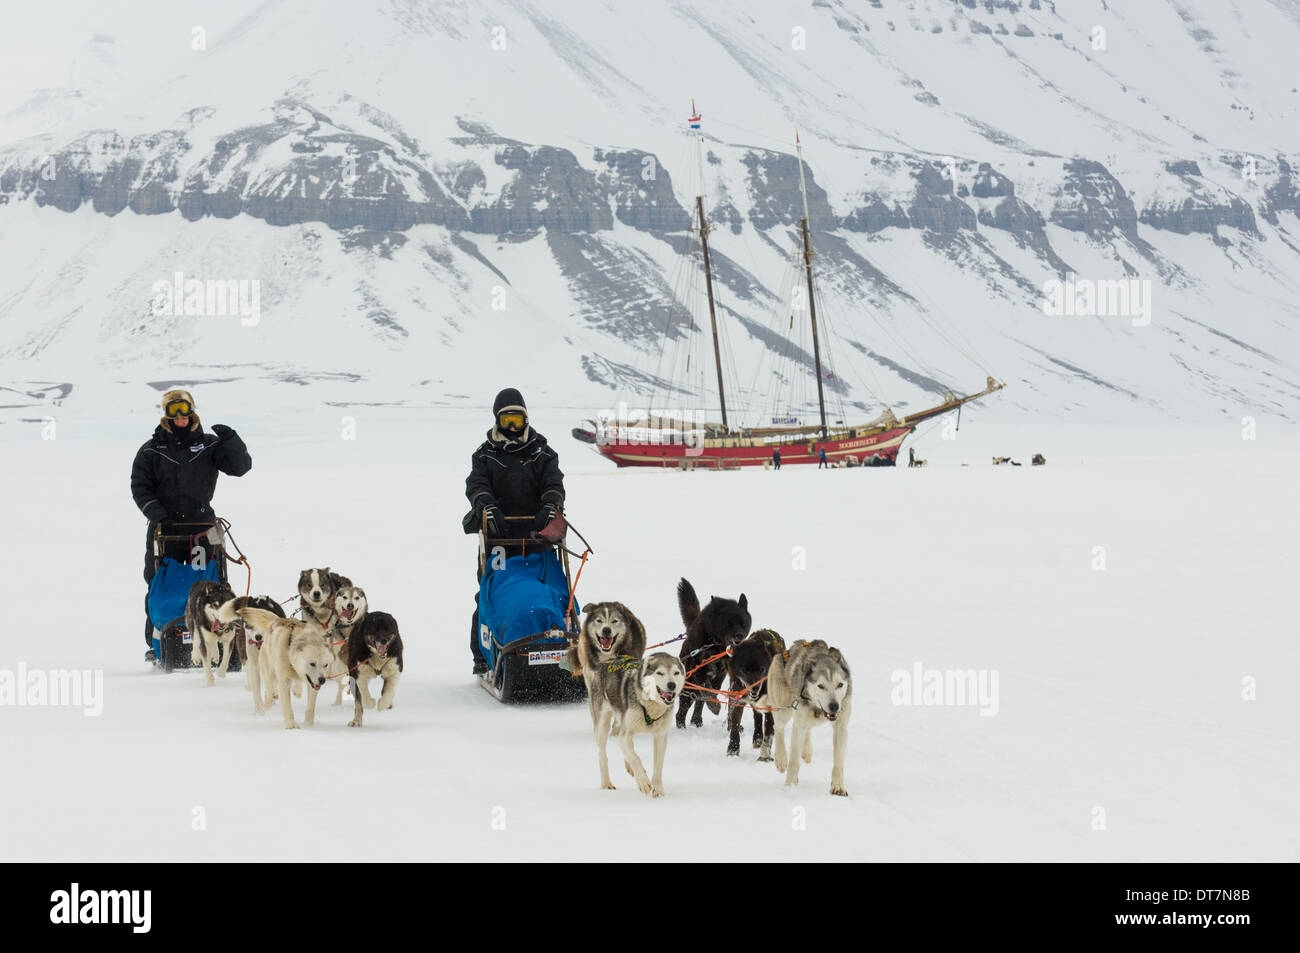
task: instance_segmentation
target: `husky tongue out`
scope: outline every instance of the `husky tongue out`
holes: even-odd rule
[[[354,616],[356,611],[355,608],[346,608],[339,611],[340,618],[345,621],[351,621]]]
[[[598,636],[598,643],[601,649],[606,651],[612,648],[615,640],[613,636],[602,636]]]

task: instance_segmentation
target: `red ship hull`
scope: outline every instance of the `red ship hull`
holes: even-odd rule
[[[728,446],[726,440],[709,439],[704,447],[690,447],[677,443],[651,443],[622,438],[617,427],[600,433],[596,446],[600,453],[620,467],[634,466],[721,469],[764,465],[771,462],[773,449],[780,449],[782,465],[815,465],[819,463],[819,449],[825,447],[828,462],[833,464],[856,456],[858,463],[879,462],[894,463],[903,439],[913,430],[910,426],[901,426],[865,436],[807,439],[781,443],[753,441],[752,445]]]

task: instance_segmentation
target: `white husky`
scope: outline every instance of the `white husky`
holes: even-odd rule
[[[334,658],[326,631],[318,622],[281,618],[263,609],[244,608],[235,611],[248,627],[258,630],[263,635],[263,647],[258,660],[264,693],[263,708],[271,708],[273,686],[278,693],[285,729],[297,728],[291,704],[291,692],[296,685],[306,684],[306,710],[303,725],[313,726],[318,692],[325,683]]]

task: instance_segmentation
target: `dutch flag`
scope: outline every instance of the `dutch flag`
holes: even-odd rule
[[[689,119],[690,128],[694,130],[701,130],[701,116],[695,108],[694,102],[692,100],[692,114]]]

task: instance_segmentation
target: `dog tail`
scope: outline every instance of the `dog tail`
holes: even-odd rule
[[[264,633],[269,631],[271,626],[280,621],[280,617],[266,610],[257,608],[238,608],[233,613],[259,631]]]
[[[683,576],[677,587],[677,594],[680,612],[683,622],[688,629],[694,623],[700,614],[700,607],[698,598],[691,584]]]
[[[265,609],[271,612],[280,618],[286,618],[285,614],[279,603],[274,598],[264,595],[253,597],[242,597],[245,601],[245,605],[249,607]]]
[[[239,620],[238,611],[246,605],[248,600],[244,597],[237,597],[224,603],[219,607],[217,616],[220,623],[225,624],[233,623]]]

